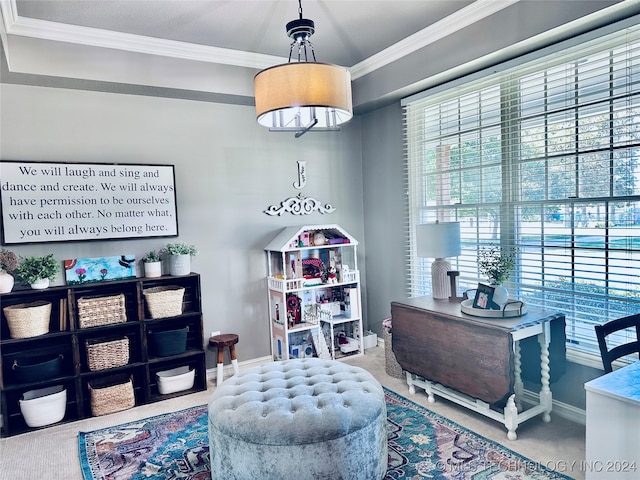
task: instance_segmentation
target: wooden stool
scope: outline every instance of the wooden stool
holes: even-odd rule
[[[221,384],[223,380],[224,347],[229,347],[230,356],[234,374],[240,373],[239,372],[235,347],[238,342],[239,338],[237,334],[221,334],[210,337],[209,342],[209,346],[217,348],[217,385]]]

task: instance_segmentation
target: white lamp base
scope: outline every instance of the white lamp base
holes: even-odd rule
[[[451,294],[450,281],[447,272],[451,270],[451,265],[445,258],[436,258],[431,265],[432,287],[432,295],[434,299],[448,299]]]

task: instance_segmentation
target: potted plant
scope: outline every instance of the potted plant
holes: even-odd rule
[[[504,248],[498,245],[490,244],[489,245],[478,249],[478,269],[489,281],[490,285],[495,287],[493,301],[500,305],[504,304],[508,299],[508,290],[502,285],[509,277],[511,272],[515,266],[516,248]]]
[[[19,280],[35,289],[43,289],[49,286],[50,281],[54,280],[56,275],[60,269],[60,266],[51,253],[45,256],[24,257],[20,257],[19,263],[15,271],[16,276]]]
[[[160,277],[161,275],[161,258],[159,252],[152,250],[145,254],[145,255],[142,259],[144,267],[145,277],[151,278]]]
[[[12,290],[14,283],[14,277],[10,274],[17,268],[18,262],[18,258],[15,253],[6,249],[2,249],[0,252],[0,293],[6,293]]]
[[[188,275],[191,271],[191,264],[190,266],[191,257],[197,255],[198,252],[195,246],[185,243],[178,242],[176,243],[170,243],[166,244],[161,251],[161,254],[169,257],[169,273],[172,275]]]

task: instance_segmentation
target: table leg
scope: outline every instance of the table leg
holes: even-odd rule
[[[409,387],[409,393],[413,395],[416,393],[415,386],[416,385],[425,390],[426,395],[427,394],[429,403],[435,403],[435,398],[432,387],[433,384],[429,381],[423,378],[419,378],[414,374],[406,372],[407,383]]]
[[[550,341],[550,336],[549,323],[546,323],[542,333],[538,334],[538,339],[541,349],[541,382],[540,401],[540,405],[544,406],[545,410],[543,414],[543,421],[548,423],[551,420],[550,413],[552,409],[552,393],[549,386],[550,375],[549,358],[549,352],[548,348]]]
[[[410,373],[411,372],[406,371],[406,379],[409,389],[409,393],[413,396],[416,392],[413,382],[415,375]]]
[[[507,436],[508,440],[516,440],[517,438],[516,430],[519,424],[518,417],[518,411],[515,402],[515,394],[512,394],[508,399],[505,407],[504,408],[504,423],[508,431]]]
[[[514,345],[514,381],[515,403],[518,411],[522,411],[522,405],[521,400],[523,396],[524,388],[521,376],[521,357],[520,342],[515,340]]]

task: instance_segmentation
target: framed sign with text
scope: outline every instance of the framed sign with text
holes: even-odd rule
[[[174,165],[41,162],[9,161],[2,160],[0,164],[0,190],[2,233],[2,245],[12,244],[92,240],[123,239],[178,236],[178,226]]]

